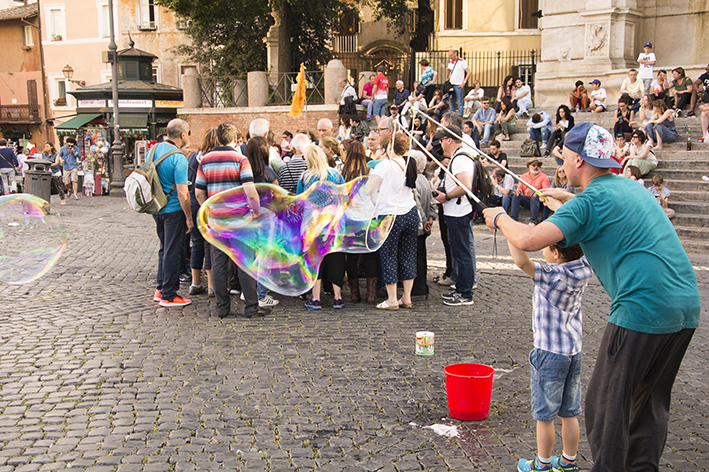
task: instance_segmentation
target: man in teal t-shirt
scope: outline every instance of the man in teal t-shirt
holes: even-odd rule
[[[592,123],[583,123],[573,128],[566,136],[563,150],[564,168],[570,184],[583,189],[582,193],[575,195],[556,189],[545,189],[546,203],[555,213],[546,221],[532,228],[514,221],[499,207],[484,210],[488,226],[500,228],[512,244],[526,251],[539,250],[553,243],[565,246],[579,243],[596,275],[611,298],[610,316],[601,343],[586,397],[586,428],[594,463],[592,470],[657,470],[667,434],[672,386],[693,333],[699,324],[700,302],[695,272],[672,225],[652,195],[637,182],[611,174],[609,169],[620,167],[610,156],[614,140],[608,131]]]
[[[189,305],[191,300],[180,297],[177,293],[180,283],[181,246],[184,234],[189,233],[193,226],[188,189],[188,160],[182,152],[167,156],[157,167],[157,173],[165,193],[168,197],[167,203],[160,211],[153,215],[156,225],[156,230],[160,241],[159,260],[156,288],[153,299],[160,302],[162,307],[176,307]],[[168,151],[183,148],[188,144],[189,134],[189,124],[183,120],[175,119],[169,122],[167,128],[167,139],[155,146],[154,159],[158,159]]]

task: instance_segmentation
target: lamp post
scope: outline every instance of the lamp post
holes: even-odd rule
[[[112,66],[112,89],[113,111],[114,138],[111,148],[112,164],[111,168],[112,172],[109,195],[113,197],[125,197],[125,192],[123,188],[125,181],[125,175],[123,167],[123,160],[124,152],[122,143],[120,139],[119,111],[118,88],[118,79],[117,46],[115,41],[113,0],[108,0],[109,17],[110,27],[110,42],[108,48]]]
[[[81,87],[85,87],[86,86],[86,82],[82,80],[73,80],[74,71],[72,67],[68,64],[67,63],[62,70],[62,72],[66,80],[67,80],[71,83],[75,83]]]

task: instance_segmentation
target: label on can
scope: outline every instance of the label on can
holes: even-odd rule
[[[434,354],[434,333],[426,331],[416,332],[416,344],[415,351],[417,355],[428,356]]]

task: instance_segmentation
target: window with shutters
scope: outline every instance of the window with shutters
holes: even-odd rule
[[[157,28],[157,8],[153,0],[139,0],[140,4],[140,20],[139,25],[141,30],[153,30]]]
[[[107,0],[96,0],[97,9],[98,33],[100,38],[106,38],[110,36],[110,18]]]
[[[51,5],[45,5],[45,11],[46,23],[45,27],[47,32],[47,39],[51,41],[61,41],[66,39],[66,32],[65,11],[64,4],[53,4]]]
[[[519,4],[519,29],[538,29],[538,18],[537,13],[539,9],[539,0],[518,0]]]
[[[28,48],[29,48],[35,45],[34,44],[33,27],[31,26],[28,25],[24,26],[24,46]]]
[[[445,0],[445,7],[444,11],[445,19],[445,29],[450,30],[462,29],[463,25],[463,0]]]

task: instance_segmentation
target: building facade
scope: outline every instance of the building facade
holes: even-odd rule
[[[620,86],[629,69],[638,67],[637,58],[646,42],[651,42],[657,58],[655,70],[663,69],[670,70],[681,65],[687,72],[687,76],[696,79],[709,61],[709,53],[706,47],[709,36],[709,14],[705,1],[677,0],[569,0],[564,2],[542,0],[543,17],[540,22],[542,60],[538,67],[535,88],[537,105],[553,105],[566,102],[575,81],[579,79],[587,82],[597,77],[601,81],[608,94],[608,103],[615,103],[619,95]]]
[[[35,4],[16,6],[0,10],[0,76],[0,131],[5,138],[15,141],[23,138],[35,143],[43,143],[49,136],[47,118],[47,104],[42,69],[42,60],[39,23],[38,6]]]
[[[174,48],[179,45],[188,42],[189,38],[185,33],[187,22],[179,18],[170,10],[155,5],[153,0],[115,0],[118,6],[120,30],[120,38],[116,38],[120,48],[128,47],[131,39],[134,43],[136,48],[153,54],[157,57],[152,65],[154,82],[182,88],[182,76],[187,68],[194,67],[187,59],[175,53]]]

